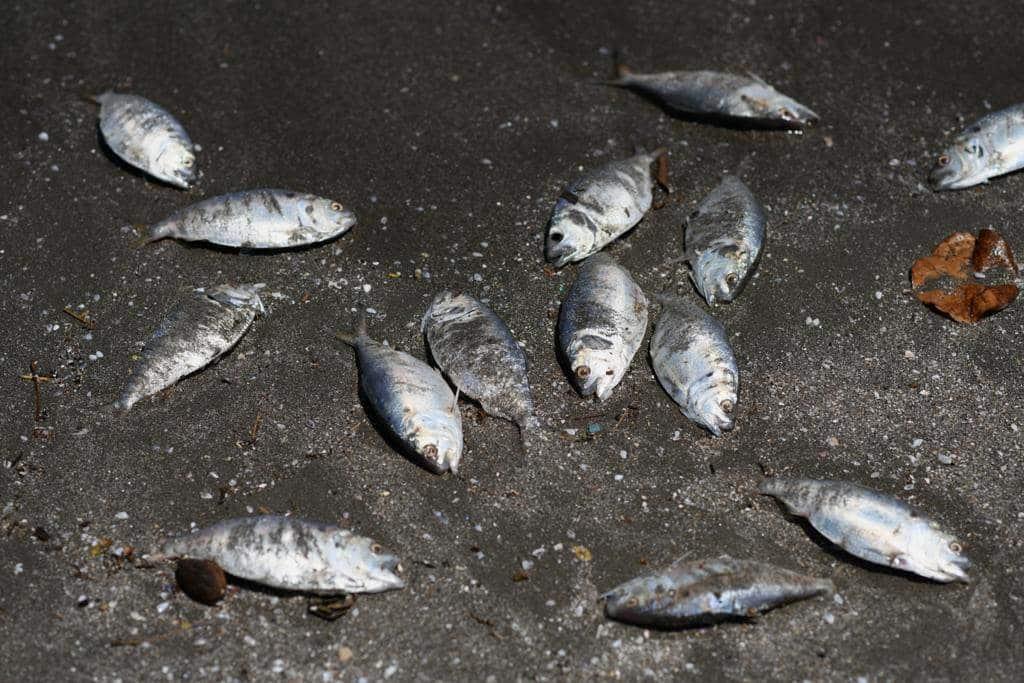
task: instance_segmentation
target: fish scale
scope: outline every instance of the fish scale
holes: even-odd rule
[[[832,542],[856,556],[874,563],[908,571],[940,582],[969,581],[966,570],[970,565],[955,537],[941,529],[938,524],[917,512],[901,501],[873,490],[844,481],[775,478],[766,480],[759,486],[760,493],[775,497],[785,504],[790,513],[807,518],[811,525]]]
[[[457,474],[463,445],[461,415],[457,408],[456,399],[448,384],[438,372],[419,359],[373,340],[362,331],[356,336],[341,336],[357,353],[361,388],[371,406],[406,449],[415,454],[426,467],[438,475],[449,470]]]
[[[558,267],[587,258],[634,227],[650,209],[652,201],[651,163],[665,153],[663,148],[651,153],[641,152],[627,159],[615,161],[586,173],[570,183],[556,202],[549,224],[545,249],[547,260]]]
[[[133,369],[126,386],[119,400],[114,404],[116,409],[127,412],[138,401],[175,384],[178,380],[203,368],[231,349],[246,332],[257,315],[265,309],[256,291],[263,285],[221,285],[204,291],[198,290],[174,308],[146,344],[141,360]]]
[[[354,534],[335,525],[285,516],[263,515],[224,520],[190,535],[166,541],[152,559],[197,559],[213,561],[231,575],[275,588],[316,594],[369,593],[404,588],[404,582],[396,572],[399,567],[399,559],[371,539]]]
[[[832,581],[807,576],[766,563],[723,557],[697,561],[678,561],[663,570],[631,580],[604,594],[606,615],[614,619],[639,625],[672,628],[714,623],[725,620],[745,620],[784,604],[834,592]]]
[[[719,302],[730,302],[736,298],[747,284],[760,258],[765,239],[766,221],[763,207],[746,185],[739,178],[730,175],[725,177],[698,205],[687,221],[685,237],[686,254],[691,266],[691,279],[709,305]]]
[[[603,402],[622,380],[643,340],[648,322],[648,301],[627,270],[608,255],[599,253],[586,260],[580,268],[578,275],[561,306],[558,323],[558,338],[559,348],[568,365],[574,385],[582,396],[594,395]]]
[[[188,189],[195,179],[196,170],[194,148],[193,144],[182,124],[164,108],[145,98],[136,95],[120,94],[108,91],[93,98],[100,105],[99,120],[100,130],[107,145],[122,160],[156,178],[182,189]]]
[[[356,214],[336,201],[310,194],[278,189],[258,189],[233,193],[210,198],[189,206],[150,226],[148,241],[172,238],[188,241],[203,241],[224,246],[255,249],[277,249],[309,245],[332,239],[348,231],[356,222]]]
[[[436,296],[424,315],[421,326],[433,357],[441,369],[461,391],[479,403],[487,413],[517,423],[522,433],[538,427],[527,376],[527,364],[525,354],[507,326],[492,310],[470,295],[445,291]]]
[[[713,435],[718,436],[734,427],[734,412],[737,400],[739,373],[725,328],[716,320],[695,304],[679,297],[662,296],[658,299],[663,305],[650,346],[652,366],[659,381],[687,417],[709,430]]]

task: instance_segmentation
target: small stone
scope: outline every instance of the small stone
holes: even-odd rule
[[[47,132],[43,131],[38,134],[38,139],[43,142],[45,142],[49,141],[49,136]]]
[[[209,560],[183,559],[178,562],[175,572],[175,579],[180,589],[193,600],[202,604],[213,605],[222,599],[226,590],[226,576],[218,564]]]
[[[347,646],[341,646],[338,650],[337,656],[339,661],[344,664],[352,660],[354,654],[351,648]]]

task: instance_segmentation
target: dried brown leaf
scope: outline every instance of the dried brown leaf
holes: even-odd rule
[[[944,276],[948,276],[962,280],[967,278],[968,270],[975,244],[975,236],[965,232],[957,232],[950,235],[936,246],[931,255],[917,259],[912,266],[911,273],[912,282],[915,287],[919,287],[927,282]]]
[[[988,228],[980,230],[976,241],[971,260],[974,272],[984,272],[993,268],[1003,268],[1007,270],[1015,277],[1018,273],[1018,268],[1012,250],[1007,242],[997,231]]]
[[[975,324],[983,317],[1006,307],[1015,300],[1019,292],[1018,287],[1012,284],[989,286],[972,283],[960,284],[952,293],[935,290],[922,291],[917,294],[918,299],[944,313],[954,320],[963,323]]]

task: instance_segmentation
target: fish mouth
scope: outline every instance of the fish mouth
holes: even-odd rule
[[[547,261],[556,267],[562,267],[571,261],[573,256],[574,251],[573,247],[566,245],[565,246],[559,245],[553,246],[549,245],[546,249],[545,257]]]
[[[929,173],[928,179],[928,183],[933,191],[940,191],[950,189],[959,189],[959,179],[955,171],[947,166],[936,164]]]

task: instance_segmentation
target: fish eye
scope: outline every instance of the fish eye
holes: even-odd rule
[[[795,114],[789,109],[786,107],[782,107],[779,109],[779,113],[782,118],[788,120],[796,118]]]
[[[625,602],[626,606],[631,608],[635,607],[639,604],[639,600],[635,597],[631,597]]]
[[[436,445],[432,444],[429,444],[423,447],[422,452],[423,456],[429,459],[433,460],[437,458],[438,454],[438,449]]]
[[[949,544],[949,549],[954,553],[959,555],[962,551],[962,546],[958,542],[954,541]]]
[[[950,162],[950,158],[948,154],[944,154],[939,157],[937,161],[939,166],[947,166]]]
[[[374,554],[379,554],[383,551],[383,547],[377,543],[373,543],[370,547],[371,552]]]
[[[734,408],[733,402],[729,400],[725,400],[720,403],[721,410],[727,414],[731,414]]]
[[[608,376],[610,376],[614,374],[614,370],[613,369],[609,369],[604,373]]]
[[[725,280],[728,286],[732,287],[736,285],[738,281],[738,277],[736,273],[730,273],[726,276]]]
[[[551,241],[555,243],[561,242],[564,237],[563,233],[556,232],[552,232],[550,236]]]
[[[583,379],[588,377],[591,373],[591,369],[587,365],[583,365],[576,368],[575,373],[579,378]]]
[[[340,212],[343,208],[343,206],[339,203],[335,201],[331,203],[330,207],[333,211]]]
[[[190,167],[194,164],[194,160],[191,158],[185,158],[182,162],[184,166],[189,167]]]

